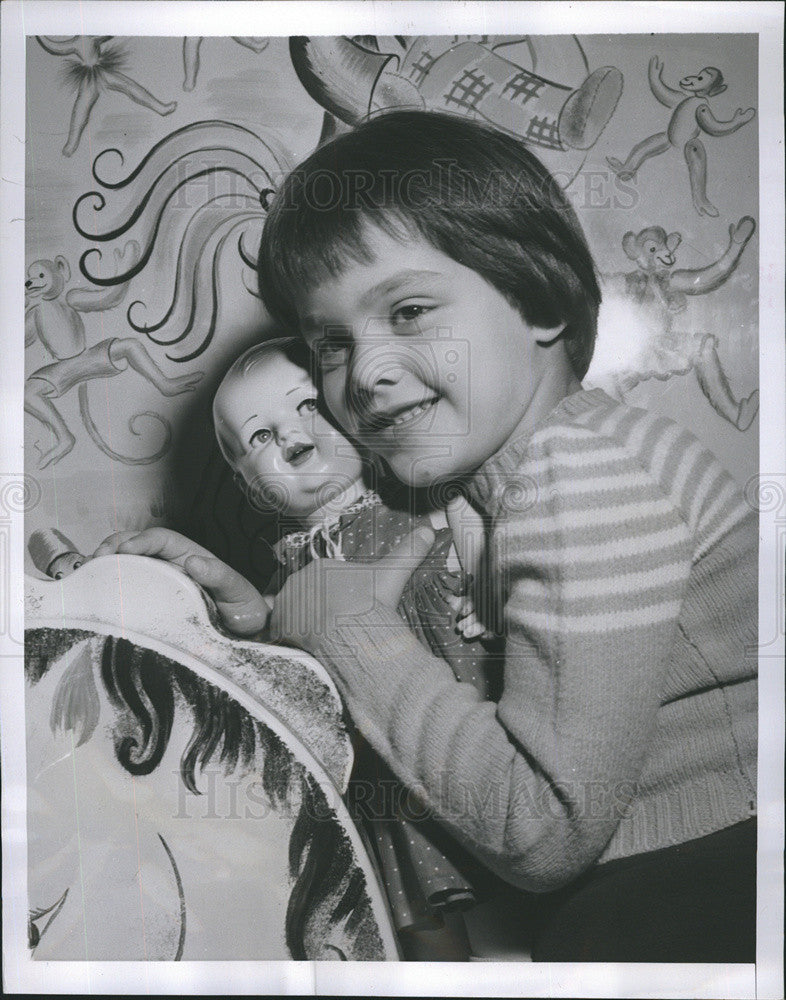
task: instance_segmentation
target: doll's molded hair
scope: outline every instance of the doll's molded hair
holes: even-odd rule
[[[223,435],[220,423],[215,417],[215,401],[222,389],[232,383],[235,379],[244,377],[258,364],[263,362],[276,352],[282,354],[292,363],[302,368],[314,378],[314,362],[310,351],[299,337],[287,336],[267,340],[248,348],[230,366],[225,373],[219,385],[214,398],[214,427],[219,446],[223,456],[230,466],[234,466],[234,459],[231,442]]]
[[[564,344],[575,372],[582,379],[589,365],[595,342],[600,295],[594,263],[576,214],[555,179],[518,138],[462,117],[425,111],[397,111],[381,114],[319,148],[286,178],[270,209],[262,237],[259,259],[260,292],[270,313],[289,328],[298,329],[297,302],[305,290],[341,272],[348,262],[368,262],[373,258],[365,240],[368,225],[376,225],[394,238],[421,237],[443,253],[481,275],[510,301],[530,324],[549,329],[565,323]]]

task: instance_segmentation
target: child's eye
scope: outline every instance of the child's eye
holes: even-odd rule
[[[317,402],[316,398],[307,398],[298,405],[297,409],[298,413],[302,415],[304,413],[314,413],[317,409]]]
[[[393,326],[398,326],[414,322],[422,316],[429,312],[432,307],[421,304],[405,304],[394,309],[391,314],[391,321]]]
[[[271,439],[272,435],[270,430],[266,428],[261,428],[252,434],[249,440],[249,444],[252,446],[267,444]]]

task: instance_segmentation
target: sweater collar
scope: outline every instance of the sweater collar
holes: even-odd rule
[[[526,502],[527,482],[512,479],[521,468],[526,454],[530,448],[533,436],[540,430],[561,417],[573,417],[602,399],[609,400],[602,389],[581,389],[562,399],[551,412],[535,424],[528,433],[511,438],[464,480],[464,487],[469,500],[485,512],[493,515],[501,500],[506,497],[517,506],[521,504],[530,505]]]

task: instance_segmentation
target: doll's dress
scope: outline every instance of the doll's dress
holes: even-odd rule
[[[358,733],[355,737],[355,765],[347,796],[352,815],[367,832],[376,854],[395,925],[399,931],[434,927],[440,911],[466,909],[482,898],[480,867],[423,808]],[[333,558],[361,562],[381,559],[420,525],[430,525],[429,517],[387,507],[376,493],[370,490],[333,518],[306,531],[293,532],[283,536],[273,549],[280,564],[277,585],[316,558]],[[458,585],[460,574],[447,568],[452,538],[449,528],[438,529],[431,549],[404,589],[398,611],[424,646],[450,664],[458,680],[474,684],[486,697],[485,649],[479,642],[467,642],[455,629],[455,617],[447,598]]]

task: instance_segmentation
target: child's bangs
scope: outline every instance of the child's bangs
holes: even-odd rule
[[[270,213],[263,232],[259,261],[260,290],[266,305],[276,318],[289,325],[297,326],[296,303],[311,289],[342,274],[349,264],[369,264],[374,258],[368,239],[371,229],[375,227],[398,239],[411,235],[414,228],[404,213],[370,204],[358,205],[347,204],[344,199],[322,208],[315,185],[304,185],[296,192],[284,190]],[[289,200],[296,193],[297,201]]]

